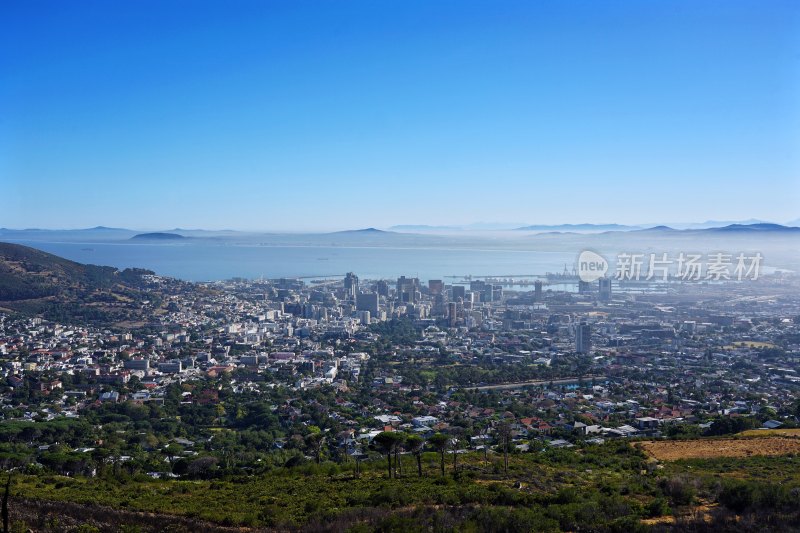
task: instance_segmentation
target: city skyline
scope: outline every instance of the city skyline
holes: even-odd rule
[[[511,2],[498,11],[480,2],[349,4],[239,2],[234,10],[214,3],[60,4],[4,4],[0,44],[0,175],[5,201],[0,227],[76,228],[102,226],[141,228],[203,227],[212,229],[322,231],[411,224],[450,225],[485,220],[518,220],[544,224],[763,219],[783,223],[797,219],[800,194],[798,75],[800,8],[791,2],[730,2],[725,4],[678,2],[650,5],[633,2],[543,5]]]

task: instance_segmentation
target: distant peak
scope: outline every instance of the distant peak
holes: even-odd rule
[[[335,232],[333,233],[343,234],[341,233],[352,234],[381,234],[392,233],[387,231],[376,229],[378,228],[371,227],[367,228],[352,230],[347,230]]]

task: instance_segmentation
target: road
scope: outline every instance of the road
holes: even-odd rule
[[[540,386],[546,386],[551,383],[554,385],[561,385],[576,384],[581,380],[586,383],[590,383],[593,379],[598,382],[607,380],[606,376],[590,376],[577,377],[548,380],[539,380],[489,385],[474,387],[474,389],[481,390],[500,390]]]

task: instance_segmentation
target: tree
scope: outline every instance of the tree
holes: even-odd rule
[[[440,433],[436,433],[427,440],[434,448],[434,449],[440,453],[440,459],[441,475],[444,476],[445,474],[445,453],[450,442],[450,438],[446,435]]]
[[[403,475],[402,462],[402,457],[400,454],[401,451],[405,446],[408,435],[402,432],[398,432],[394,433],[396,440],[394,448],[395,466],[396,471],[395,476],[396,478],[398,474],[401,476]]]
[[[416,459],[418,470],[418,476],[423,477],[421,462],[422,451],[426,442],[419,434],[409,434],[405,440],[406,449],[412,453]]]
[[[168,459],[170,464],[172,465],[176,456],[178,456],[183,453],[184,449],[181,445],[173,442],[168,445],[161,450]]]
[[[218,462],[217,458],[212,456],[204,456],[193,461],[188,465],[187,474],[194,477],[209,477],[211,473],[216,466]]]
[[[453,471],[455,476],[458,471],[458,466],[457,462],[458,456],[458,449],[460,441],[460,434],[457,432],[454,432],[451,437],[450,445],[453,457]],[[456,431],[456,427],[452,430]]]
[[[503,448],[504,456],[504,472],[507,477],[508,474],[508,454],[510,446],[511,436],[511,428],[509,424],[504,422],[499,426],[500,444]]]
[[[392,479],[392,456],[400,439],[398,435],[394,432],[385,431],[380,433],[373,438],[373,443],[379,452],[386,455],[388,468],[388,477]]]
[[[482,442],[483,446],[484,464],[486,467],[488,464],[488,454],[489,430],[489,426],[486,426],[481,433],[483,436]]]
[[[325,442],[325,436],[317,426],[310,426],[310,433],[305,438],[305,443],[314,455],[317,465],[321,463],[322,450]]]

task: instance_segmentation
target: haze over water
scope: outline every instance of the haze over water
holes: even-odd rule
[[[563,271],[565,265],[571,269],[577,255],[571,252],[508,250],[376,247],[316,246],[287,246],[227,245],[198,243],[186,244],[160,244],[61,243],[34,241],[18,241],[23,244],[79,262],[124,268],[135,267],[151,269],[158,274],[193,281],[209,281],[227,279],[234,277],[259,278],[326,276],[341,275],[352,270],[362,277],[371,279],[394,278],[403,275],[429,279],[440,279],[447,276],[528,275]]]

